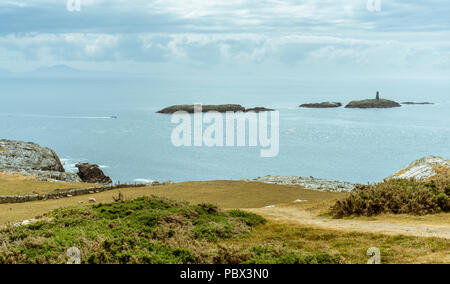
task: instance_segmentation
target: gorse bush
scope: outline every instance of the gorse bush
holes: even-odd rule
[[[424,181],[393,179],[385,181],[376,185],[360,186],[347,198],[337,202],[331,209],[331,214],[338,219],[347,216],[371,216],[384,213],[424,215],[450,211],[450,177],[447,173],[437,176],[430,180]]]

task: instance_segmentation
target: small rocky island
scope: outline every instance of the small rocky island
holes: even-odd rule
[[[385,99],[380,99],[379,92],[377,92],[376,97],[375,99],[370,99],[350,102],[346,107],[347,108],[360,108],[364,109],[373,108],[390,108],[401,107],[401,104],[397,103],[397,102]]]
[[[202,112],[216,111],[221,113],[230,112],[259,112],[273,111],[275,110],[262,107],[258,107],[252,108],[247,109],[240,105],[236,104],[225,104],[223,105],[202,105]],[[162,109],[156,113],[168,114],[172,114],[179,111],[184,111],[188,113],[194,113],[194,105],[175,105]]]
[[[245,112],[254,112],[258,113],[261,112],[265,112],[274,111],[274,109],[271,109],[263,107],[253,107],[255,108],[250,108],[245,110]]]
[[[324,102],[320,103],[315,103],[303,104],[298,107],[305,108],[337,108],[342,106],[342,103],[338,102]]]
[[[75,182],[106,183],[111,183],[111,179],[105,176],[97,165],[90,165],[79,167],[80,173],[74,173],[66,172],[57,154],[51,149],[46,147],[42,147],[36,143],[7,140],[0,140],[0,172],[9,173],[13,174],[18,173],[38,181],[52,181]]]
[[[429,102],[404,102],[401,104],[406,105],[432,105],[435,103]]]

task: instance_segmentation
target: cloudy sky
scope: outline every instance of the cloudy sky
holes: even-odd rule
[[[316,76],[365,76],[418,78],[423,77],[435,77],[448,78],[450,72],[450,0],[381,0],[381,12],[367,8],[367,0],[85,0],[81,0],[81,11],[68,11],[65,0],[0,0],[0,68],[15,72],[27,71],[42,66],[65,64],[79,69],[102,70],[148,74],[170,74],[194,72],[213,74],[259,73],[271,75]]]

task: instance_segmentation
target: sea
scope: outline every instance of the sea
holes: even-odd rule
[[[450,80],[419,79],[303,80],[299,78],[250,78],[245,80],[228,77],[211,80],[190,77],[113,77],[39,78],[0,78],[0,139],[31,141],[55,150],[63,162],[66,170],[76,172],[75,164],[79,162],[97,163],[116,182],[127,183],[157,181],[229,180],[250,179],[267,175],[307,176],[361,183],[371,183],[383,180],[418,158],[430,155],[450,158]],[[214,104],[234,103],[249,107],[262,106],[279,110],[279,154],[274,157],[260,157],[260,147],[176,147],[171,143],[171,134],[175,126],[170,115],[156,114],[158,110],[170,105],[191,103]],[[380,91],[381,97],[398,101],[433,102],[433,105],[405,105],[400,108],[386,109],[306,109],[297,107],[303,103],[337,101],[345,104],[353,100],[374,98],[376,91]]]

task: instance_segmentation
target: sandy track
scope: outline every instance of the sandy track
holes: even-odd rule
[[[268,219],[276,221],[285,221],[323,228],[355,232],[370,233],[376,233],[392,235],[405,235],[423,237],[436,237],[450,239],[450,226],[436,226],[415,224],[413,225],[407,224],[389,223],[377,221],[346,220],[338,219],[331,219],[316,217],[304,210],[298,208],[286,207],[276,207],[274,208],[268,208],[246,209],[246,210],[263,216]]]

